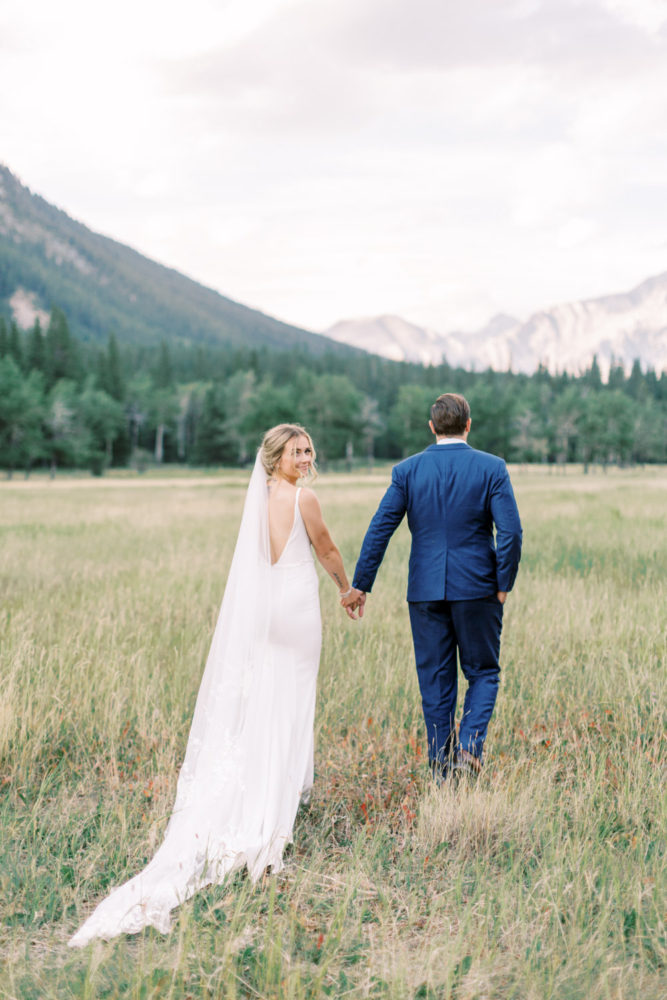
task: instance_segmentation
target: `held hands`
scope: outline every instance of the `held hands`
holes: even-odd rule
[[[363,617],[366,598],[366,593],[355,588],[351,587],[348,591],[340,595],[340,601],[341,605],[351,619],[355,620]],[[353,612],[358,611],[358,616]]]

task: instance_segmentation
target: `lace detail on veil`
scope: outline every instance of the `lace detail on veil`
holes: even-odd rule
[[[68,944],[77,948],[95,937],[109,938],[121,933],[133,933],[150,924],[166,934],[170,927],[170,911],[207,883],[221,881],[228,872],[247,863],[252,877],[258,878],[265,864],[280,864],[280,853],[268,851],[256,829],[261,832],[262,824],[245,800],[246,777],[253,761],[252,699],[259,683],[266,684],[266,677],[260,677],[271,657],[268,640],[271,605],[271,571],[268,520],[268,492],[266,476],[258,454],[247,492],[239,533],[213,638],[197,700],[174,805],[161,847],[144,870],[105,898]]]

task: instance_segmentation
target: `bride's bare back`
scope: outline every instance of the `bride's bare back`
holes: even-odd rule
[[[273,566],[279,562],[292,534],[296,518],[297,482],[306,478],[311,467],[314,455],[310,438],[304,434],[291,437],[284,447],[278,462],[273,465],[274,473],[269,482],[268,514],[271,558]],[[319,561],[335,582],[341,595],[348,596],[352,593],[345,572],[341,556],[331,537],[323,518],[319,503],[314,492],[307,487],[303,487],[298,495],[299,510],[307,536]],[[346,606],[346,611],[350,617],[355,618],[354,610]],[[355,591],[355,599],[361,593]]]
[[[268,518],[271,556],[271,562],[275,565],[280,558],[290,537],[294,525],[295,507],[297,488],[282,479],[269,484]]]

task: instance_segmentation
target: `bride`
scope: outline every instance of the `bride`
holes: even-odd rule
[[[316,495],[299,482],[313,477],[315,453],[310,435],[298,424],[281,424],[267,431],[260,447],[248,489],[240,529],[221,607],[198,696],[173,810],[162,844],[146,868],[103,900],[68,943],[79,948],[98,936],[107,939],[123,933],[135,933],[150,925],[167,934],[171,925],[170,911],[207,884],[220,883],[229,873],[246,865],[254,882],[269,865],[273,873],[283,869],[282,853],[291,836],[299,802],[307,799],[313,780],[313,723],[321,634],[318,582],[311,547],[336,584],[342,599],[360,596],[349,584],[340,555],[324,522]],[[357,606],[354,602],[347,611],[352,618]]]

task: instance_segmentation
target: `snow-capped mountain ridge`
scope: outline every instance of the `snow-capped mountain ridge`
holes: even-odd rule
[[[629,292],[562,304],[535,313],[525,322],[500,314],[478,331],[442,333],[425,329],[394,316],[340,322],[325,332],[329,337],[396,360],[438,364],[444,359],[451,365],[477,369],[515,370],[532,374],[541,363],[550,370],[577,373],[588,367],[595,355],[604,375],[613,359],[629,368],[635,359],[659,372],[667,369],[667,277],[667,273],[647,279]]]

